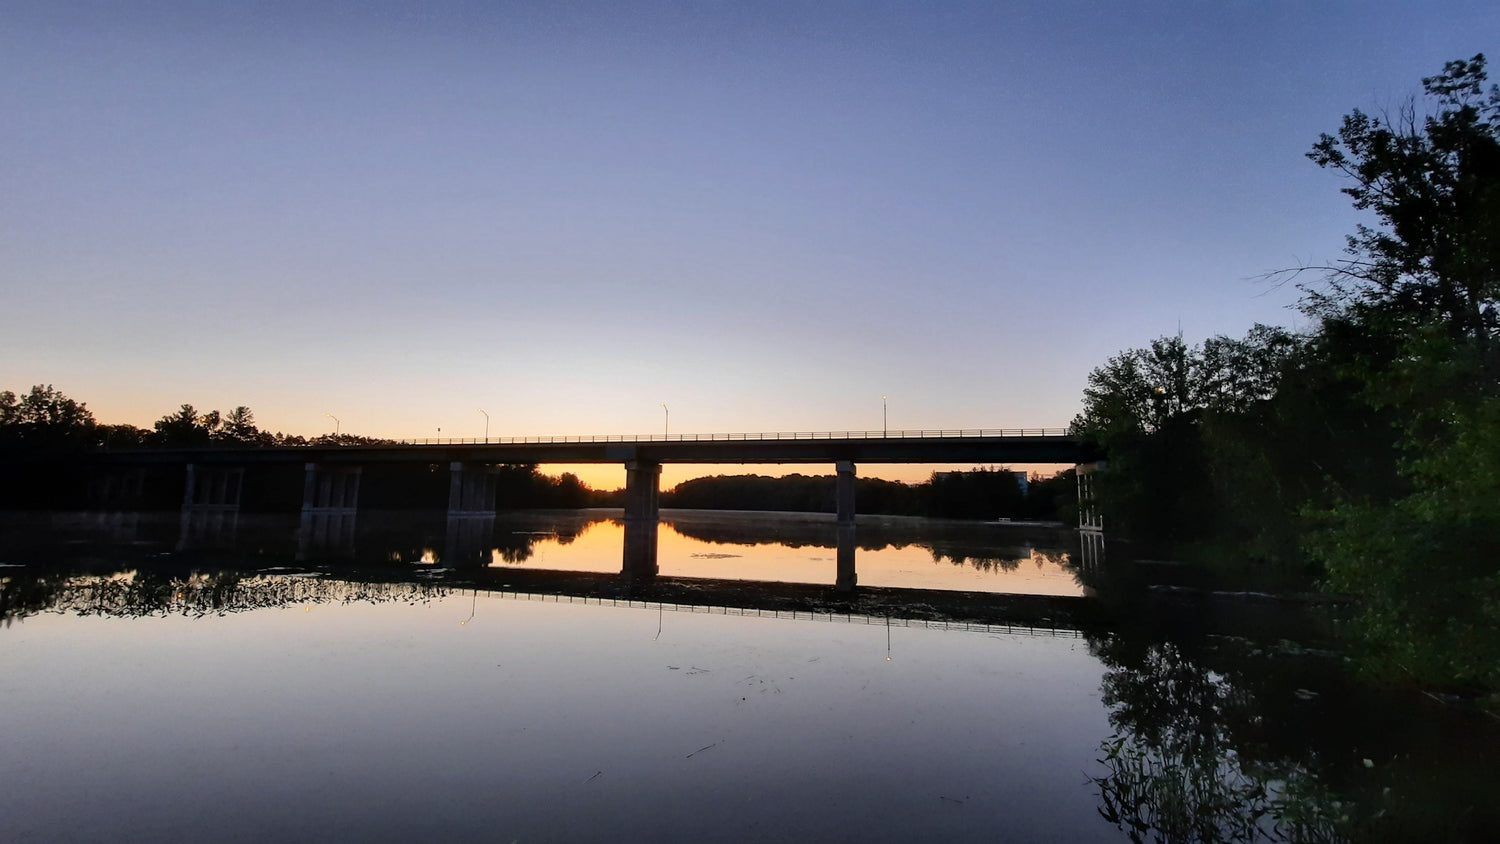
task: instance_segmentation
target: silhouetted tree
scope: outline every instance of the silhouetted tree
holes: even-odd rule
[[[178,412],[164,416],[154,424],[155,436],[155,444],[170,447],[199,446],[208,444],[220,423],[220,418],[217,410],[201,416],[192,404],[182,404]]]
[[[11,391],[0,392],[0,438],[15,443],[24,443],[32,447],[76,447],[90,444],[95,426],[94,417],[84,404],[71,399],[50,385],[35,385],[25,396],[19,398]]]
[[[254,423],[253,412],[247,407],[242,405],[235,408],[225,418],[220,432],[221,438],[230,441],[248,444],[271,444],[274,440],[259,430]]]

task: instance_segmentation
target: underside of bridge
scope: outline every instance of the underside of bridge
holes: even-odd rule
[[[957,435],[872,437],[786,436],[697,439],[691,436],[657,441],[561,438],[544,442],[408,444],[257,448],[211,448],[100,453],[93,458],[100,476],[140,471],[140,467],[173,463],[187,467],[182,504],[182,546],[234,529],[244,479],[255,474],[294,471],[287,463],[302,463],[303,482],[299,555],[352,553],[365,470],[392,464],[425,465],[431,473],[448,469],[447,502],[449,546],[477,546],[495,521],[496,467],[503,464],[622,463],[627,468],[621,574],[632,581],[648,580],[656,575],[661,471],[663,463],[832,463],[836,468],[835,506],[839,541],[834,583],[843,591],[856,587],[856,463],[1088,463],[1099,458],[1080,439],[1063,435]],[[1084,529],[1099,530],[1087,467],[1081,466],[1080,505]],[[267,464],[283,464],[283,469],[271,471]]]

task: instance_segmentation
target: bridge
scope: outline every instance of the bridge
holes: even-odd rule
[[[841,460],[871,463],[1081,463],[1094,458],[1082,439],[1059,429],[1034,428],[1026,429],[956,429],[934,430],[625,435],[489,438],[424,438],[363,443],[247,448],[230,445],[172,449],[125,449],[100,452],[101,459],[118,463],[187,462],[248,464],[274,462],[387,463],[392,462],[432,463],[459,460],[490,464],[621,463],[637,460],[659,463],[835,463]]]
[[[837,474],[835,510],[840,534],[837,585],[846,590],[854,587],[855,478],[857,464],[948,463],[1089,463],[1101,457],[1081,439],[1060,429],[950,429],[946,430],[809,432],[392,440],[375,443],[264,447],[211,446],[198,448],[107,450],[93,455],[95,464],[118,475],[127,470],[123,488],[130,490],[129,468],[166,464],[185,465],[186,475],[182,504],[184,542],[189,538],[189,525],[231,518],[237,513],[245,471],[267,464],[303,464],[303,534],[332,536],[351,543],[363,469],[382,464],[448,464],[450,537],[478,534],[474,520],[493,519],[495,508],[495,467],[510,464],[622,464],[626,470],[624,573],[647,578],[655,576],[660,473],[662,464],[834,464]],[[1081,527],[1093,526],[1092,508],[1084,505]],[[1087,483],[1080,483],[1081,504],[1088,504]]]

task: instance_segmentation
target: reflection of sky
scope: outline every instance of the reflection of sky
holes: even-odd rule
[[[614,837],[648,840],[995,840],[1110,840],[1116,831],[1099,819],[1084,776],[1109,728],[1097,695],[1101,671],[1081,640],[897,628],[888,632],[882,627],[514,601],[463,595],[420,605],[317,605],[204,618],[99,619],[43,614],[5,631],[0,661],[6,704],[0,715],[13,775],[0,795],[8,835],[80,837],[108,830],[111,838],[346,839],[584,840]]]
[[[856,566],[860,585],[945,589],[1048,595],[1082,595],[1082,587],[1062,561],[1067,558],[1065,549],[972,548],[972,557],[986,562],[937,560],[926,546],[912,545],[857,551]],[[713,543],[682,535],[664,521],[658,530],[658,567],[661,575],[832,584],[836,579],[836,553],[834,548],[812,546],[794,547],[772,541],[774,528],[767,528],[767,541],[754,545]],[[579,537],[564,545],[553,537],[537,540],[532,557],[520,565],[525,567],[598,572],[619,572],[623,550],[623,525],[608,521],[592,523]],[[987,563],[996,559],[1016,564],[1011,568]]]
[[[1284,308],[1297,294],[1250,281],[1267,270],[1337,257],[1358,215],[1304,152],[1350,108],[1396,104],[1445,61],[1493,48],[1498,30],[1494,0],[1360,3],[439,3],[7,3],[0,35],[1,287],[8,327],[0,336],[0,389],[50,382],[110,421],[147,425],[185,401],[206,409],[250,405],[267,429],[311,435],[334,428],[377,436],[469,436],[500,435],[660,432],[695,432],[881,429],[886,394],[890,428],[1064,426],[1076,411],[1089,369],[1117,351],[1181,329],[1190,340],[1295,319]]]

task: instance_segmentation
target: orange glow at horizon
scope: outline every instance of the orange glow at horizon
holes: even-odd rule
[[[661,491],[670,491],[683,481],[719,475],[758,475],[776,477],[797,473],[808,475],[830,475],[835,473],[834,464],[669,464],[663,464],[660,486]],[[856,467],[858,476],[915,484],[927,481],[933,472],[958,471],[971,471],[982,467],[971,463],[959,464],[861,464]],[[624,466],[619,464],[544,464],[537,467],[542,474],[554,477],[571,472],[592,489],[606,491],[623,488],[625,484]],[[1068,464],[982,464],[986,467],[1006,468],[1048,477],[1072,466]]]

